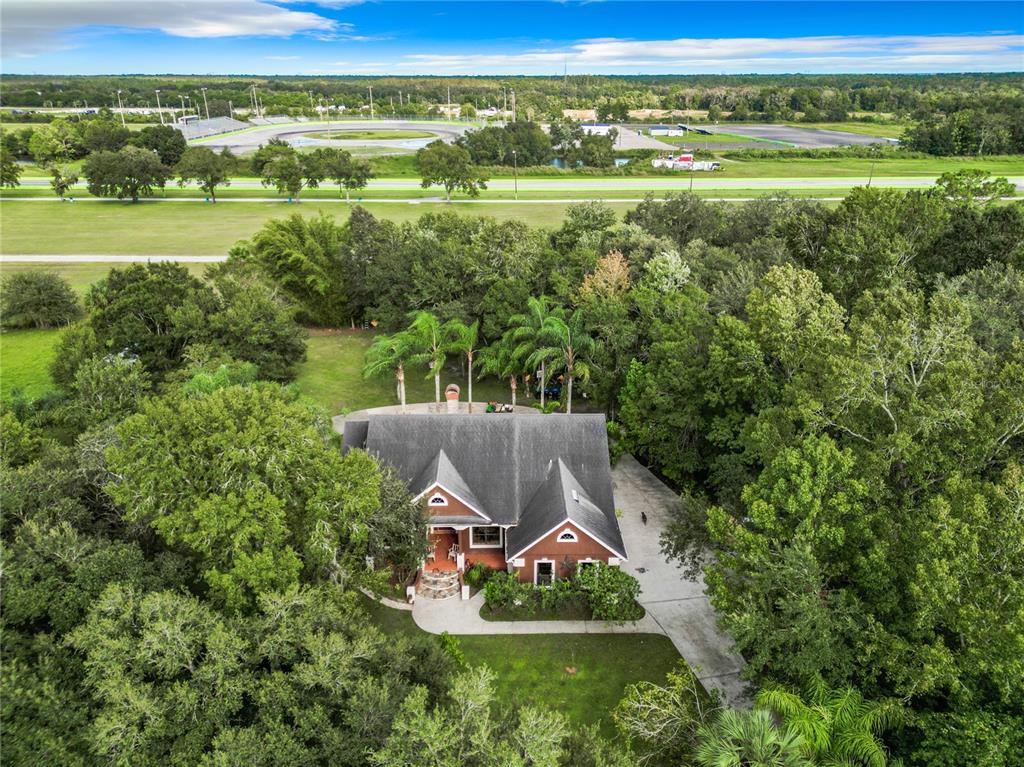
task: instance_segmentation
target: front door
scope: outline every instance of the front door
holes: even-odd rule
[[[535,564],[535,584],[543,586],[549,586],[553,582],[554,576],[554,562],[550,561],[537,561]]]

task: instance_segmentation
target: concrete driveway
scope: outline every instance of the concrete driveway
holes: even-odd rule
[[[668,523],[670,509],[677,503],[677,495],[630,454],[621,457],[612,472],[616,507],[620,511],[619,522],[629,560],[622,567],[637,578],[642,588],[640,602],[695,671],[706,688],[719,690],[727,702],[741,705],[748,700],[744,682],[738,677],[744,661],[733,649],[732,640],[717,627],[714,612],[705,593],[702,579],[692,580],[685,578],[676,566],[667,562],[660,549],[659,536]],[[643,524],[641,512],[647,513],[647,524]]]

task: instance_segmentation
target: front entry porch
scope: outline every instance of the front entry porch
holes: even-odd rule
[[[430,572],[455,572],[459,570],[461,549],[459,542],[459,533],[453,528],[432,528],[429,533],[428,537],[430,548],[424,563],[424,570]]]

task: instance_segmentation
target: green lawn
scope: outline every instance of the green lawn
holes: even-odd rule
[[[0,396],[7,396],[13,388],[21,389],[26,395],[35,398],[45,393],[53,387],[48,368],[60,330],[18,330],[0,332]]]
[[[972,158],[957,158],[941,157],[921,159],[881,159],[874,161],[864,158],[820,159],[795,158],[765,159],[746,159],[726,152],[723,156],[722,178],[769,178],[774,179],[868,177],[874,164],[874,177],[936,177],[944,173],[964,169],[980,169],[988,171],[995,175],[1018,177],[1024,175],[1024,155]]]
[[[330,415],[358,409],[398,404],[393,378],[387,377],[363,378],[362,370],[365,351],[373,340],[372,332],[352,331],[328,335],[318,334],[308,339],[306,361],[299,368],[295,384]],[[48,369],[61,330],[19,330],[0,333],[0,396],[7,396],[12,387],[18,387],[34,398],[53,388]],[[409,402],[432,401],[434,397],[433,379],[425,379],[426,370],[408,369],[407,374],[407,397]],[[484,402],[491,400],[508,402],[511,394],[503,383],[492,378],[474,382],[474,400]],[[465,378],[456,365],[449,365],[442,375],[442,386],[454,381],[465,389]],[[110,265],[101,270],[94,271],[96,277],[102,276]]]
[[[299,213],[309,216],[322,212],[340,220],[347,218],[350,208],[340,204],[309,201],[298,205],[283,203],[235,203],[216,205],[200,202],[162,203],[57,203],[4,201],[0,210],[0,254],[132,254],[155,255],[224,255],[236,241],[253,235],[267,220]],[[503,220],[515,218],[533,226],[559,227],[564,215],[567,204],[539,202],[535,204],[502,205],[498,204],[460,205],[455,208],[459,213],[488,216]],[[375,215],[399,221],[413,220],[425,213],[453,209],[442,203],[396,204],[366,203],[365,207]],[[612,204],[620,215],[635,205]]]
[[[81,263],[68,263],[50,262],[40,263],[18,262],[0,262],[0,277],[24,271],[44,271],[56,273],[68,281],[73,289],[80,295],[84,296],[90,285],[106,275],[110,269],[119,266],[127,266],[123,264],[95,262]],[[181,265],[198,277],[202,277],[209,264],[197,263],[186,263]]]
[[[665,675],[682,659],[668,638],[660,635],[642,634],[554,634],[550,635],[486,635],[457,637],[469,664],[487,664],[495,673],[499,701],[517,704],[543,704],[565,714],[576,723],[585,724],[599,723],[606,735],[613,733],[609,713],[620,700],[627,685],[641,681],[664,682]],[[413,622],[410,613],[380,605],[367,599],[364,603],[374,622],[388,633],[422,634]],[[574,668],[576,673],[567,673],[566,668]]]
[[[394,140],[428,138],[437,135],[428,131],[406,130],[336,130],[330,131],[323,130],[304,134],[307,138],[338,140]]]
[[[854,121],[838,122],[807,123],[803,122],[787,122],[783,124],[793,127],[836,131],[888,138],[900,138],[911,125],[906,123],[888,123],[882,124]]]
[[[365,352],[372,342],[375,334],[364,331],[343,331],[335,334],[311,336],[307,343],[307,361],[301,366],[296,382],[302,392],[309,396],[329,413],[334,414],[364,408],[398,404],[394,378],[384,376],[366,379],[361,375]],[[409,368],[406,372],[407,401],[412,402],[431,401],[435,398],[433,378],[426,379],[426,370]],[[495,379],[484,379],[473,383],[474,401],[486,402],[490,400],[509,401],[510,393],[507,387]],[[465,378],[459,371],[457,365],[450,365],[442,375],[442,387],[454,381],[464,388],[463,399],[467,398]]]
[[[717,132],[710,135],[705,135],[694,132],[686,136],[652,136],[657,140],[676,145],[690,147],[700,147],[703,143],[722,144],[757,144],[761,148],[784,148],[792,146],[788,143],[756,137]]]

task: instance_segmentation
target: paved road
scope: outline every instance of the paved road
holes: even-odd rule
[[[933,185],[938,176],[866,177],[764,178],[737,178],[717,173],[695,173],[692,182],[692,189],[841,189],[867,185],[870,181],[873,186],[891,188],[926,188]],[[681,171],[678,176],[664,177],[632,177],[593,179],[553,179],[519,178],[518,191],[590,191],[599,190],[676,191],[689,189],[691,185],[690,174]],[[374,179],[369,182],[368,190],[418,190],[422,188],[419,179]],[[518,183],[512,178],[503,177],[487,181],[488,190],[512,191]],[[257,179],[239,179],[232,182],[230,189],[266,189]],[[42,178],[22,179],[22,185],[28,187],[49,187],[49,180]],[[1007,179],[1019,189],[1024,189],[1024,175]],[[338,189],[337,185],[325,182],[320,186],[324,189]],[[8,197],[4,200],[27,199],[31,198]],[[79,184],[76,189],[85,190],[84,184]],[[186,188],[196,188],[194,184]]]

